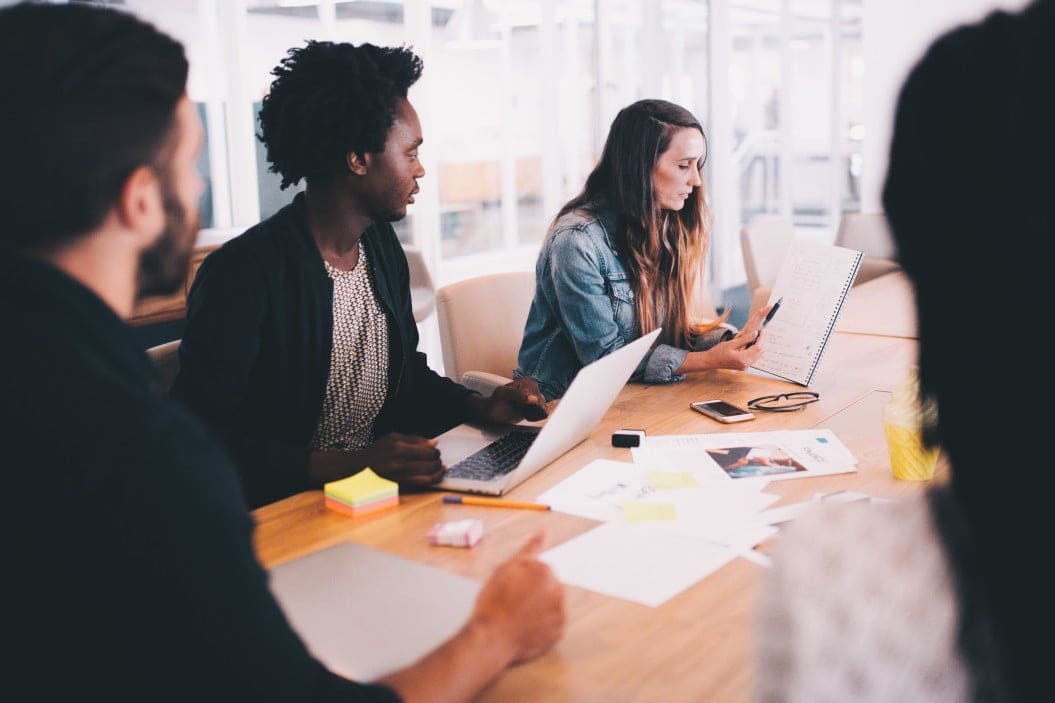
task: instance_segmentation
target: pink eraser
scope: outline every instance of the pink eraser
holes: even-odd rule
[[[483,537],[483,522],[478,519],[465,519],[443,523],[437,523],[429,530],[428,539],[430,544],[438,546],[472,547]]]

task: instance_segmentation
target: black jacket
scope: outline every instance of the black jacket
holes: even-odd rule
[[[256,507],[308,489],[307,466],[311,440],[319,422],[329,372],[333,330],[333,285],[307,224],[302,193],[291,204],[210,254],[201,266],[190,291],[186,326],[179,353],[180,368],[171,393],[204,420],[230,449],[237,462],[251,506]],[[375,224],[361,239],[373,268],[377,297],[386,313],[390,343],[389,392],[374,426],[377,435],[396,431],[431,437],[463,421],[467,389],[433,372],[417,348],[418,335],[411,304],[408,268],[404,252],[390,224]]]
[[[2,523],[6,599],[4,638],[15,645],[6,656],[4,690],[27,691],[33,700],[182,701],[397,701],[389,690],[355,685],[332,674],[310,655],[273,598],[252,545],[253,525],[231,460],[195,417],[153,389],[153,368],[125,325],[94,293],[45,263],[0,255],[0,315],[8,332],[0,349],[0,435],[3,439],[5,495]]]

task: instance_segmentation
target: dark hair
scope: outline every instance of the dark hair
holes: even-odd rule
[[[700,123],[688,109],[664,100],[647,99],[635,102],[619,111],[610,128],[600,160],[588,177],[581,193],[565,204],[556,217],[554,223],[567,213],[581,208],[593,211],[611,209],[617,212],[625,226],[615,237],[636,294],[638,319],[642,335],[661,325],[675,345],[684,346],[692,334],[698,334],[718,326],[725,318],[703,326],[693,319],[692,304],[707,248],[711,218],[702,186],[695,189],[681,210],[674,212],[663,210],[655,198],[652,174],[657,161],[668,148],[675,131],[681,128],[697,129],[704,138],[705,152],[697,167],[702,171],[706,157],[706,136]]]
[[[144,165],[155,165],[174,124],[175,109],[185,90],[188,67],[181,44],[127,13],[85,5],[26,4],[0,9],[0,66],[0,93],[5,101],[0,113],[0,209],[4,220],[0,236],[0,250],[46,250],[82,235],[99,225],[114,204],[131,172]]]
[[[387,135],[394,122],[398,100],[406,98],[408,90],[420,77],[423,67],[421,59],[406,47],[380,47],[367,43],[356,46],[348,43],[309,41],[304,47],[291,49],[272,73],[275,77],[265,98],[259,116],[261,132],[258,136],[266,147],[270,170],[281,175],[281,189],[303,180],[324,179],[346,171],[346,156],[351,153],[375,153],[383,151]]]
[[[1027,700],[1048,689],[1048,648],[1035,645],[1052,623],[1051,594],[1055,581],[1032,567],[1032,561],[1048,550],[1050,502],[1055,486],[1055,462],[1048,451],[1055,384],[1046,345],[1033,344],[1036,334],[1052,320],[1051,269],[1055,256],[1055,129],[1055,41],[1055,3],[1043,0],[1017,14],[993,13],[983,22],[955,29],[936,41],[908,77],[899,98],[890,161],[883,197],[903,267],[914,283],[919,325],[921,390],[938,408],[937,424],[928,431],[928,441],[941,444],[951,466],[950,486],[931,494],[935,506],[948,505],[964,517],[959,530],[941,530],[947,544],[963,544],[963,549],[949,548],[960,604],[960,648],[979,700],[995,684],[1007,700]],[[1031,463],[1031,444],[1044,449]],[[992,628],[978,635],[978,621]]]

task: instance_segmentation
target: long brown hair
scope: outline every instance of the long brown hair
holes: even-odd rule
[[[626,265],[635,294],[638,321],[642,335],[662,325],[675,346],[686,346],[690,336],[714,329],[727,318],[728,313],[708,324],[691,319],[700,281],[713,217],[705,201],[703,186],[695,188],[680,211],[662,209],[655,197],[652,174],[658,159],[669,147],[673,134],[680,128],[695,128],[706,139],[702,126],[689,110],[667,101],[650,99],[638,101],[620,110],[612,124],[599,162],[587,178],[583,191],[563,206],[553,222],[572,210],[583,209],[595,212],[602,207],[614,209],[621,217],[623,231],[614,233],[616,246]],[[702,171],[707,153],[697,166]]]

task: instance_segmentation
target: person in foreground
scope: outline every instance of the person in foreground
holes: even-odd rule
[[[0,393],[6,488],[3,522],[7,607],[4,636],[10,643],[5,686],[32,700],[269,701],[468,701],[510,664],[538,658],[556,642],[563,628],[563,588],[534,554],[542,546],[539,534],[487,580],[463,630],[417,663],[374,684],[350,682],[324,669],[295,634],[268,588],[268,575],[254,556],[252,523],[234,466],[198,420],[152,387],[151,364],[123,322],[140,296],[175,292],[184,278],[198,223],[197,202],[204,186],[194,167],[204,134],[195,109],[184,93],[188,67],[180,44],[127,14],[79,4],[14,6],[0,10],[0,62],[11,68],[0,76],[6,107],[0,114],[0,199],[7,222],[0,235],[0,312],[8,331],[0,355],[5,372]]]
[[[580,194],[563,206],[551,225],[536,264],[536,292],[530,308],[514,378],[534,378],[547,399],[563,396],[579,369],[659,327],[663,328],[659,342],[643,359],[631,380],[666,384],[682,380],[687,372],[711,369],[746,369],[762,355],[761,332],[768,306],[755,312],[739,334],[721,318],[702,324],[697,311],[711,216],[705,201],[702,174],[707,142],[701,125],[687,109],[663,100],[641,100],[622,109],[613,121],[601,158]]]
[[[238,465],[253,508],[369,468],[406,486],[426,486],[440,480],[445,468],[432,437],[466,420],[512,422],[546,416],[544,401],[533,381],[520,379],[485,398],[433,372],[418,349],[418,333],[412,310],[407,259],[390,223],[404,218],[425,172],[418,157],[423,141],[421,125],[406,93],[422,72],[422,61],[408,49],[311,41],[290,51],[278,67],[260,113],[261,137],[273,170],[282,176],[282,189],[305,179],[307,188],[292,203],[208,256],[193,281],[173,394],[201,417],[224,441]]]
[[[919,327],[919,363],[922,400],[937,406],[937,418],[925,429],[928,443],[941,446],[950,466],[950,479],[919,498],[878,506],[828,508],[794,522],[774,552],[774,567],[764,587],[757,621],[759,701],[1037,701],[1051,698],[1049,638],[1053,628],[1052,578],[1037,562],[1051,551],[1051,502],[1055,487],[1051,465],[1008,463],[1008,440],[1051,436],[1055,376],[1042,358],[1036,367],[1007,368],[1006,360],[978,351],[979,321],[998,318],[1011,330],[1030,330],[1050,315],[1050,266],[1055,257],[1055,216],[1050,195],[1055,189],[1055,91],[1055,2],[1041,0],[1014,14],[998,13],[940,36],[913,69],[900,93],[883,200],[904,268],[914,285]],[[999,282],[999,296],[979,289],[979,281]]]

